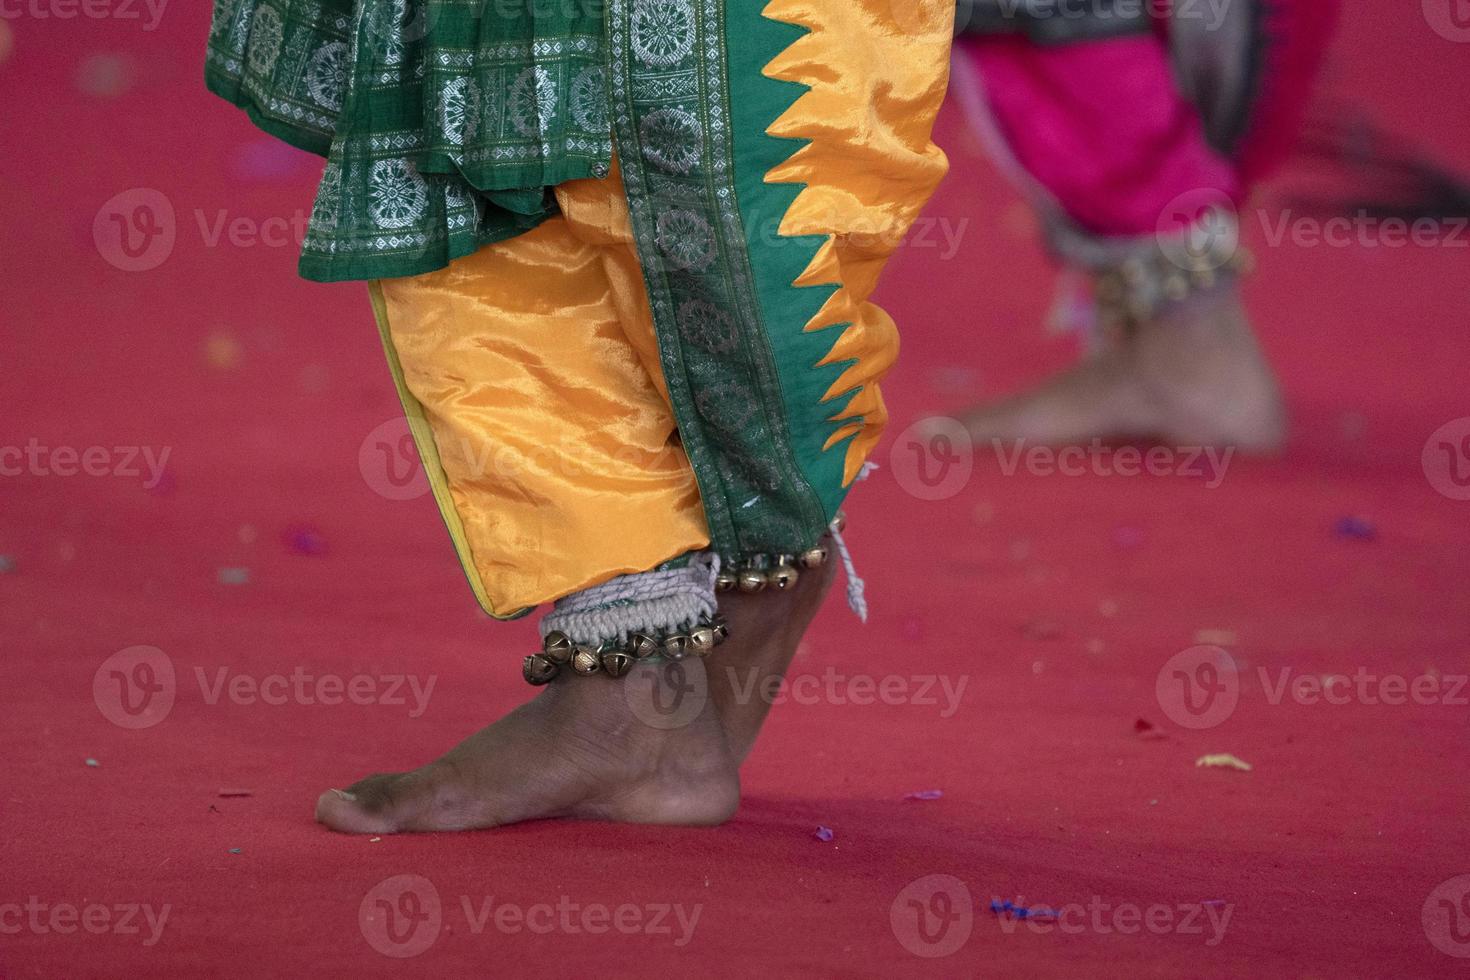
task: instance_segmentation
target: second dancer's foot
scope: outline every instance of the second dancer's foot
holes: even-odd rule
[[[1256,340],[1233,282],[1168,305],[1160,314],[1096,355],[1030,391],[967,411],[959,417],[977,446],[1020,441],[1051,445],[1077,444],[1094,439],[1156,439],[1170,445],[1228,447],[1259,454],[1277,453],[1286,439],[1286,417],[1279,385]]]

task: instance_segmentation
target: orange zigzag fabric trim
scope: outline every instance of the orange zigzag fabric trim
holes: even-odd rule
[[[932,127],[947,86],[954,3],[949,0],[772,0],[761,12],[766,18],[806,28],[807,32],[764,67],[765,76],[810,87],[766,130],[770,135],[811,141],[765,175],[766,183],[805,183],[781,222],[779,234],[828,236],[795,285],[835,284],[839,287],[805,327],[808,333],[846,323],[821,364],[854,360],[824,395],[823,402],[858,391],[832,421],[848,420],[829,437],[825,449],[852,435],[844,461],[844,484],[851,484],[878,440],[888,417],[878,384],[897,356],[899,338],[891,317],[869,300],[885,265],[905,237],[949,165],[943,153],[931,140]]]

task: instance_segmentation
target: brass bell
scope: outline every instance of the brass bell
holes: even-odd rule
[[[798,571],[791,564],[780,564],[768,571],[767,577],[770,587],[777,590],[789,590],[795,585],[799,577]]]
[[[660,645],[657,638],[647,633],[635,631],[629,634],[627,650],[636,660],[643,660],[656,655],[660,652]]]
[[[621,677],[628,673],[634,662],[634,658],[629,654],[622,651],[613,650],[602,653],[601,662],[603,670],[612,677]]]
[[[824,565],[828,557],[828,550],[822,546],[817,546],[802,553],[799,557],[799,563],[804,568],[811,569]]]
[[[729,637],[729,629],[726,619],[722,616],[716,616],[712,622],[712,627],[715,633],[716,645],[723,642]]]
[[[585,646],[578,646],[571,659],[571,668],[580,675],[590,675],[598,671],[601,666],[601,658],[595,649]]]
[[[688,640],[687,649],[689,654],[698,657],[708,656],[714,650],[717,640],[714,628],[710,626],[699,626],[690,632]]]
[[[530,685],[539,686],[547,684],[557,676],[560,670],[559,666],[543,654],[534,654],[523,658],[523,677]]]
[[[738,584],[738,579],[736,575],[729,572],[721,571],[717,576],[715,586],[717,592],[730,592],[737,588]]]
[[[676,661],[684,659],[690,652],[690,636],[675,633],[666,636],[663,641],[663,653],[668,659]]]
[[[749,594],[757,593],[763,590],[767,583],[766,575],[762,570],[754,568],[747,568],[740,571],[738,582],[740,591]]]
[[[567,634],[558,630],[552,630],[545,637],[543,643],[543,652],[547,658],[557,665],[564,665],[570,662],[574,653],[575,645]]]
[[[835,515],[831,525],[833,529],[839,533],[845,531],[847,521],[845,512],[838,510]]]

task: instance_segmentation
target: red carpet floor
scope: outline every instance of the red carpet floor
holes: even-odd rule
[[[307,210],[317,165],[266,140],[200,86],[205,4],[169,6],[154,31],[145,5],[110,4],[108,19],[37,17],[31,7],[1,24],[15,47],[0,69],[5,125],[1,445],[48,453],[0,480],[0,774],[0,976],[642,975],[1348,977],[1463,975],[1470,970],[1466,892],[1470,693],[1454,684],[1470,670],[1470,504],[1436,492],[1420,462],[1431,432],[1470,413],[1470,251],[1462,247],[1271,247],[1253,211],[1245,226],[1262,259],[1248,296],[1290,394],[1296,441],[1280,461],[1233,461],[1216,488],[1185,477],[1009,475],[984,455],[959,493],[928,503],[903,490],[885,444],[881,470],[851,500],[851,537],[874,609],[866,628],[833,601],[794,667],[802,696],[778,707],[745,773],[745,800],[735,820],[714,831],[546,823],[454,837],[365,838],[330,835],[310,820],[316,792],[374,770],[415,766],[527,696],[517,672],[532,624],[490,625],[474,609],[429,498],[391,501],[361,476],[358,448],[397,411],[362,289],[298,282],[288,224]],[[905,354],[889,385],[895,435],[920,416],[1027,383],[1065,362],[1070,346],[1040,330],[1052,283],[1026,215],[950,112],[941,128],[956,168],[930,213],[964,232],[957,255],[914,241],[895,261],[884,295],[905,329]],[[1326,87],[1448,161],[1470,161],[1469,46],[1436,34],[1414,5],[1352,5]],[[151,271],[124,272],[94,245],[94,220],[116,194],[156,189],[175,209],[173,251]],[[1193,731],[1155,684],[1170,658],[1201,641],[1223,643],[1235,658],[1238,707],[1218,725]],[[172,710],[152,727],[129,729],[104,661],[139,644],[176,670]],[[1362,672],[1441,684],[1435,703],[1385,704],[1346,686],[1345,705],[1273,697],[1279,679]],[[410,689],[344,705],[250,691],[296,673],[322,679],[410,677],[434,686],[421,712]],[[410,961],[380,954],[379,897],[397,913],[439,913],[390,922],[423,951]],[[994,916],[992,900],[1063,910],[1062,926]],[[67,475],[67,451],[91,448],[95,475]],[[170,453],[153,487],[146,462],[116,446]],[[1195,767],[1210,753],[1233,753],[1252,771]],[[889,703],[867,704],[858,677],[888,682]]]

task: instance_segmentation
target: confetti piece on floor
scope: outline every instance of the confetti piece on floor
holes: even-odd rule
[[[379,836],[375,836],[369,839],[369,843],[376,843],[381,841],[383,839]]]
[[[242,848],[236,847],[229,849],[229,853],[237,855],[242,853]]]
[[[910,801],[926,801],[940,799],[943,795],[943,791],[938,789],[916,791],[906,794],[904,799]]]
[[[327,543],[325,537],[315,528],[308,526],[297,526],[287,529],[284,535],[284,541],[288,550],[293,554],[303,556],[320,556],[327,553]]]
[[[1168,738],[1167,733],[1159,729],[1151,722],[1146,719],[1140,718],[1135,720],[1134,730],[1136,735],[1142,740],[1163,740]]]
[[[0,555],[0,574],[12,573],[16,569],[16,564],[13,558],[7,555]]]
[[[816,840],[823,842],[830,842],[834,839],[835,835],[832,829],[820,825],[815,831],[813,835]]]
[[[100,768],[100,762],[96,759],[90,757],[85,760],[85,765],[92,768]]]
[[[1205,628],[1197,630],[1194,635],[1194,643],[1198,645],[1208,645],[1228,647],[1236,645],[1238,641],[1237,635],[1233,630]]]
[[[219,370],[231,370],[239,365],[243,354],[243,347],[235,337],[225,331],[218,331],[211,334],[204,343],[203,356],[208,365]]]
[[[1230,768],[1242,771],[1252,771],[1252,765],[1231,754],[1223,753],[1219,754],[1208,754],[1196,759],[1196,767],[1221,768]]]
[[[248,568],[238,567],[222,567],[217,570],[217,577],[220,584],[237,586],[249,584],[250,579],[250,572]]]
[[[1056,912],[1044,906],[1029,907],[1018,905],[1008,900],[1003,902],[992,900],[990,904],[990,910],[994,915],[1011,917],[1023,920],[1027,919],[1048,920],[1056,918]]]
[[[1376,539],[1377,533],[1375,525],[1367,518],[1354,515],[1341,517],[1334,525],[1334,531],[1340,537],[1363,541],[1372,541]]]
[[[229,788],[221,788],[217,795],[222,798],[234,798],[249,797],[253,796],[253,792],[247,789]]]

